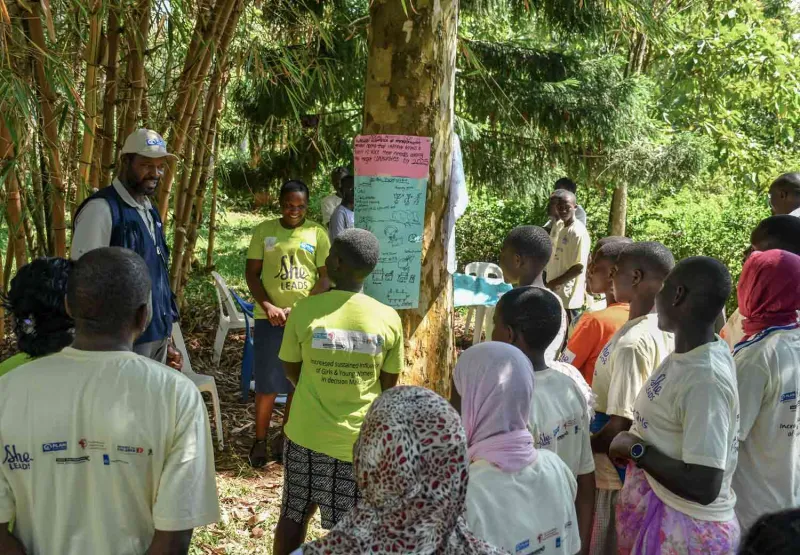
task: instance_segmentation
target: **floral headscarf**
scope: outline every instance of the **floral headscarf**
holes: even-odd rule
[[[374,402],[366,417],[355,449],[354,470],[357,483],[363,497],[326,537],[303,546],[303,554],[348,555],[390,553],[405,553],[447,555],[491,555],[505,553],[475,537],[468,531],[464,516],[468,477],[466,437],[459,415],[445,400],[430,390],[418,387],[402,386],[390,389]]]

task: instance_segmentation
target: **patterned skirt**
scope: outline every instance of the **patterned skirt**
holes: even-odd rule
[[[736,518],[727,522],[720,522],[697,520],[664,504],[651,488],[642,469],[630,464],[627,470],[625,485],[620,495],[616,513],[618,550],[621,555],[724,555],[736,553],[740,539],[740,527]]]

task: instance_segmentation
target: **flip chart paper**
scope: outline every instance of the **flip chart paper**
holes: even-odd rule
[[[397,309],[417,308],[419,301],[419,280],[421,265],[421,244],[424,225],[427,180],[393,176],[368,176],[356,175],[355,180],[355,226],[372,232],[379,240],[381,251],[378,265],[365,282],[365,293],[382,302]]]
[[[354,146],[355,166],[355,174],[359,176],[395,176],[419,179],[427,178],[429,174],[431,139],[427,137],[396,135],[362,135],[356,137]]]

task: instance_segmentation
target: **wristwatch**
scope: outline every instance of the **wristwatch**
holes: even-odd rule
[[[632,460],[637,464],[641,458],[645,455],[646,451],[646,446],[642,443],[637,442],[631,446],[630,451],[630,456]]]

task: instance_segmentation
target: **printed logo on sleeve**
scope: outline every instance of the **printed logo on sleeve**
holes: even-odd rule
[[[540,543],[551,538],[559,536],[559,532],[557,528],[553,528],[545,532],[539,534],[537,538],[538,542]]]
[[[663,372],[656,377],[651,379],[646,388],[646,393],[649,400],[653,401],[655,397],[659,395],[663,388],[663,383],[667,377]]]
[[[790,391],[792,392],[787,392],[782,394],[780,398],[780,403],[790,402],[791,401],[795,401],[797,398],[797,392],[795,391]]]
[[[530,544],[530,539],[527,539],[522,542],[518,543],[515,548],[515,553],[518,553],[525,550],[525,549],[529,548]]]
[[[265,237],[264,240],[264,250],[268,252],[274,251],[275,247],[277,243],[277,237]]]
[[[316,349],[340,351],[345,351],[375,356],[381,353],[384,343],[384,339],[379,334],[372,334],[360,331],[318,328],[315,328],[312,333],[312,348]]]
[[[117,447],[117,451],[127,454],[143,454],[145,449],[141,447],[127,446],[119,445]]]
[[[94,441],[83,438],[78,441],[80,447],[84,450],[88,449],[91,450],[99,450],[103,451],[106,450],[106,446],[105,442],[101,441]]]
[[[65,441],[62,442],[58,442],[48,443],[42,445],[42,450],[44,453],[60,451],[66,451],[68,443]]]
[[[314,246],[306,242],[301,242],[300,244],[300,248],[311,254],[314,254],[316,250]]]

